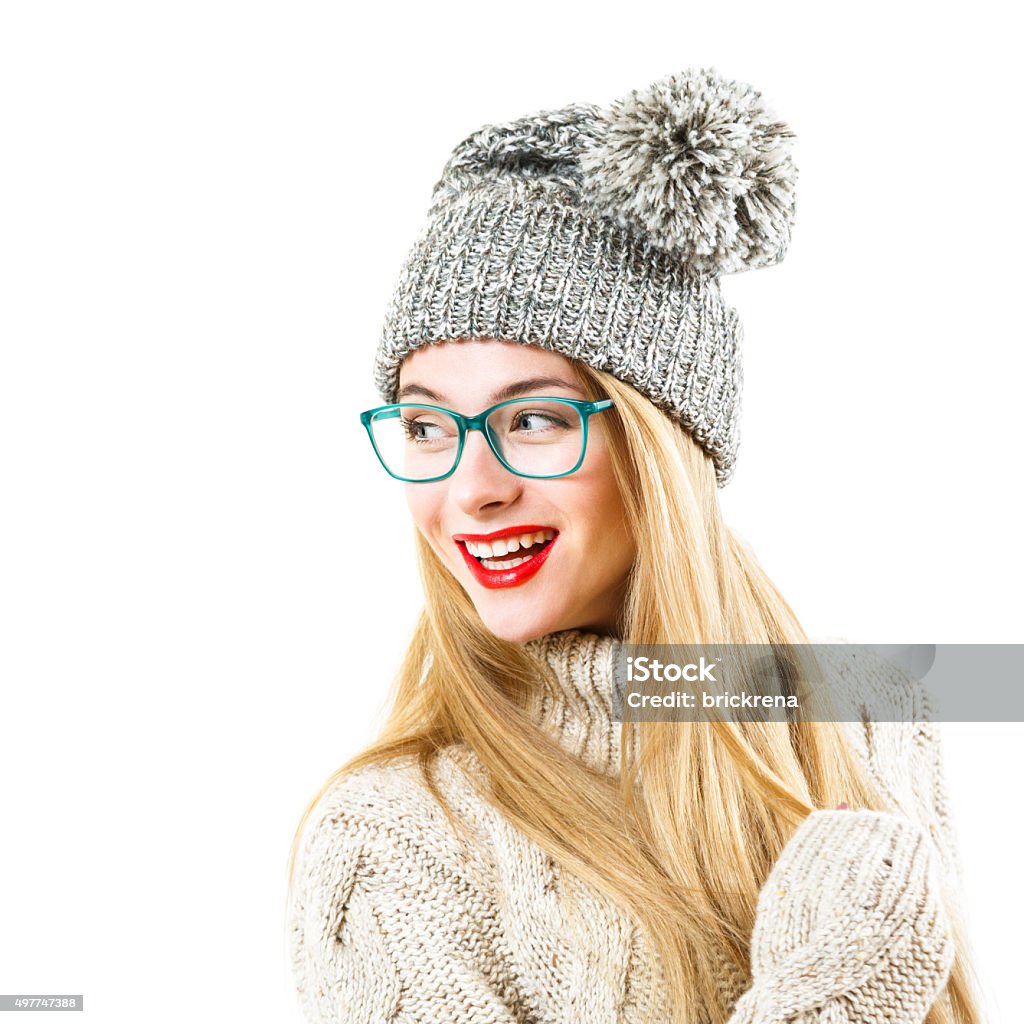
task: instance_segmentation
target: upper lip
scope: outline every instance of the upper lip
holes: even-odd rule
[[[528,533],[534,533],[545,530],[554,530],[558,532],[554,527],[534,524],[525,524],[506,528],[487,534],[472,534],[468,533],[456,534],[452,536],[454,542],[463,542],[467,541],[476,543],[496,540],[511,536],[517,536]]]

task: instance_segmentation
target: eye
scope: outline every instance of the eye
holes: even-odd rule
[[[402,423],[406,437],[413,441],[421,441],[440,440],[447,436],[444,428],[441,424],[422,418],[403,418]]]
[[[563,429],[569,425],[564,418],[552,412],[547,411],[529,410],[517,412],[512,424],[512,429],[522,429],[528,432],[534,432],[551,429]]]

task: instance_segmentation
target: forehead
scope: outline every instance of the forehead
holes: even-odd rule
[[[557,394],[582,394],[579,379],[570,361],[559,353],[520,343],[488,339],[468,339],[427,345],[411,353],[403,362],[399,377],[399,390],[414,387],[425,388],[448,401],[473,404],[488,400],[495,392],[524,379],[538,378],[538,388]],[[416,400],[417,395],[410,395],[408,400]]]

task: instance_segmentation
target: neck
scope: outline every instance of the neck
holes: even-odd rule
[[[531,696],[530,711],[535,721],[570,753],[598,771],[618,775],[620,770],[621,723],[612,720],[613,658],[618,639],[579,630],[564,630],[526,642],[523,646],[549,669],[550,684],[540,684]]]

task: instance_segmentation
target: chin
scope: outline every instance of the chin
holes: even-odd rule
[[[499,612],[492,608],[478,606],[477,610],[483,623],[494,635],[507,642],[521,644],[565,628],[554,615],[516,614],[515,610],[503,610]]]

